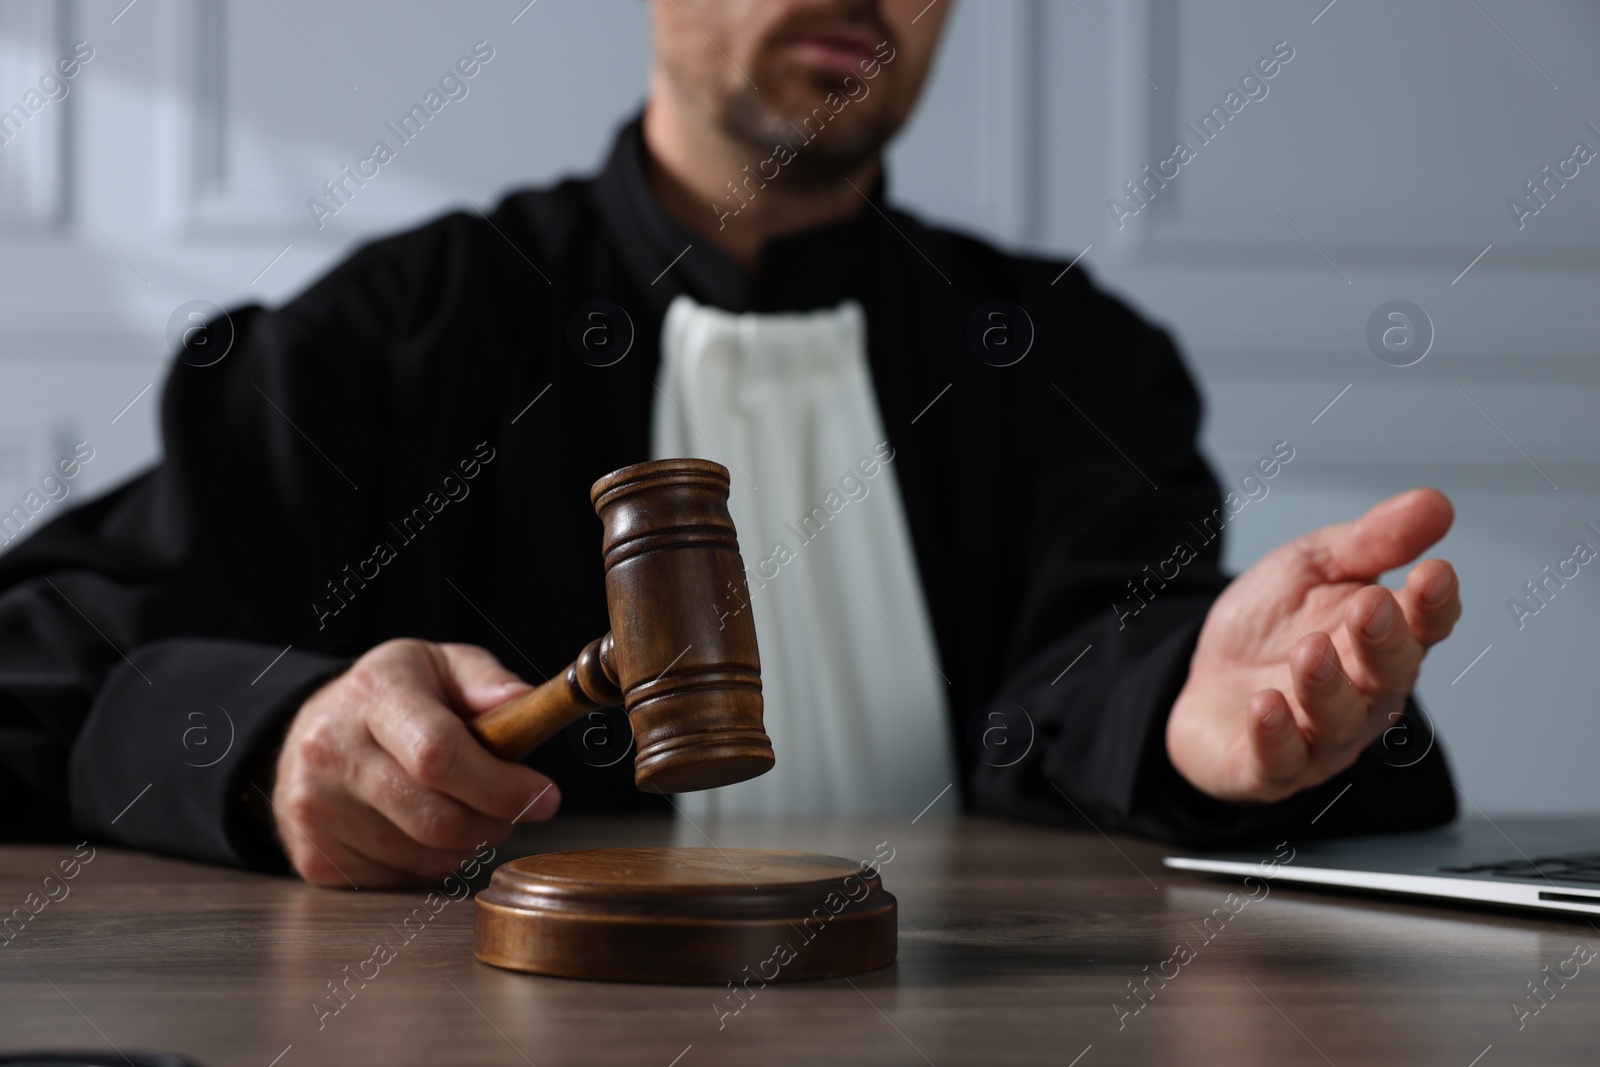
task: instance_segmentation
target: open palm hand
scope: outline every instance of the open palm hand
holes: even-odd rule
[[[1447,637],[1461,612],[1457,578],[1448,562],[1432,558],[1412,567],[1398,593],[1372,583],[1386,571],[1407,564],[1445,535],[1454,516],[1447,498],[1433,489],[1414,489],[1376,505],[1357,520],[1318,529],[1275,549],[1232,582],[1208,612],[1186,682],[1169,715],[1166,739],[1170,761],[1194,786],[1219,799],[1236,802],[1273,802],[1320,783],[1352,764],[1362,750],[1396,723],[1428,648]]]

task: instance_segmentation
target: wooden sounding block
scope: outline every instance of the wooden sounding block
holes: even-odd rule
[[[663,983],[781,982],[852,975],[894,962],[897,944],[896,899],[881,886],[879,875],[845,859],[804,853],[734,849],[625,848],[551,853],[510,861],[499,868],[477,899],[476,958],[497,966],[561,977]]]
[[[634,775],[637,788],[662,794],[707,789],[755,778],[774,766],[774,754],[762,724],[760,664],[744,569],[728,507],[729,474],[719,463],[696,459],[669,459],[627,466],[596,481],[590,496],[603,525],[602,552],[611,632],[589,644],[565,671],[531,691],[474,719],[468,727],[487,748],[505,759],[520,759],[584,714],[603,706],[624,706],[636,742]],[[624,981],[702,983],[835,977],[885,966],[896,958],[896,903],[873,872],[836,857],[753,850],[679,849],[615,849],[556,853],[514,860],[499,868],[477,901],[474,954],[488,964],[543,974]]]

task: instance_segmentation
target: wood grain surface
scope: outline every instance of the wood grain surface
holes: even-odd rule
[[[100,847],[0,950],[0,1050],[52,1047],[177,1051],[204,1065],[417,1064],[525,1065],[952,1064],[1227,1064],[1444,1065],[1591,1064],[1600,1045],[1600,971],[1587,967],[1520,1029],[1510,1004],[1583,941],[1600,948],[1600,934],[1582,920],[1438,907],[1294,889],[1281,881],[1244,906],[1239,883],[1164,870],[1158,844],[974,818],[940,819],[936,810],[917,820],[703,821],[698,830],[666,819],[567,820],[524,830],[492,860],[549,849],[667,845],[790,849],[880,861],[884,886],[900,900],[900,951],[895,965],[852,979],[770,986],[739,999],[727,989],[599,983],[520,975],[472,959],[473,904],[454,887],[395,892],[317,890],[290,881]],[[71,845],[0,848],[0,915],[45,899],[44,878],[75,855]],[[1173,969],[1138,1002],[1127,985]],[[1193,958],[1171,965],[1176,945],[1190,945]],[[350,993],[338,1000],[327,984],[343,982]]]

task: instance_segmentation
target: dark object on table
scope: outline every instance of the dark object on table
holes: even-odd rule
[[[199,1067],[191,1061],[166,1053],[114,1052],[35,1052],[0,1055],[0,1064],[9,1067]]]

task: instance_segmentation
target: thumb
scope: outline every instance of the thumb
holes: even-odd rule
[[[1355,521],[1328,526],[1304,536],[1300,546],[1321,569],[1326,582],[1372,581],[1383,573],[1411,562],[1446,534],[1454,519],[1453,507],[1443,493],[1431,488],[1418,488],[1396,495],[1374,506]]]
[[[437,646],[443,657],[448,702],[458,711],[470,716],[479,715],[534,688],[500,663],[494,655],[479,646],[460,644],[442,644]]]

